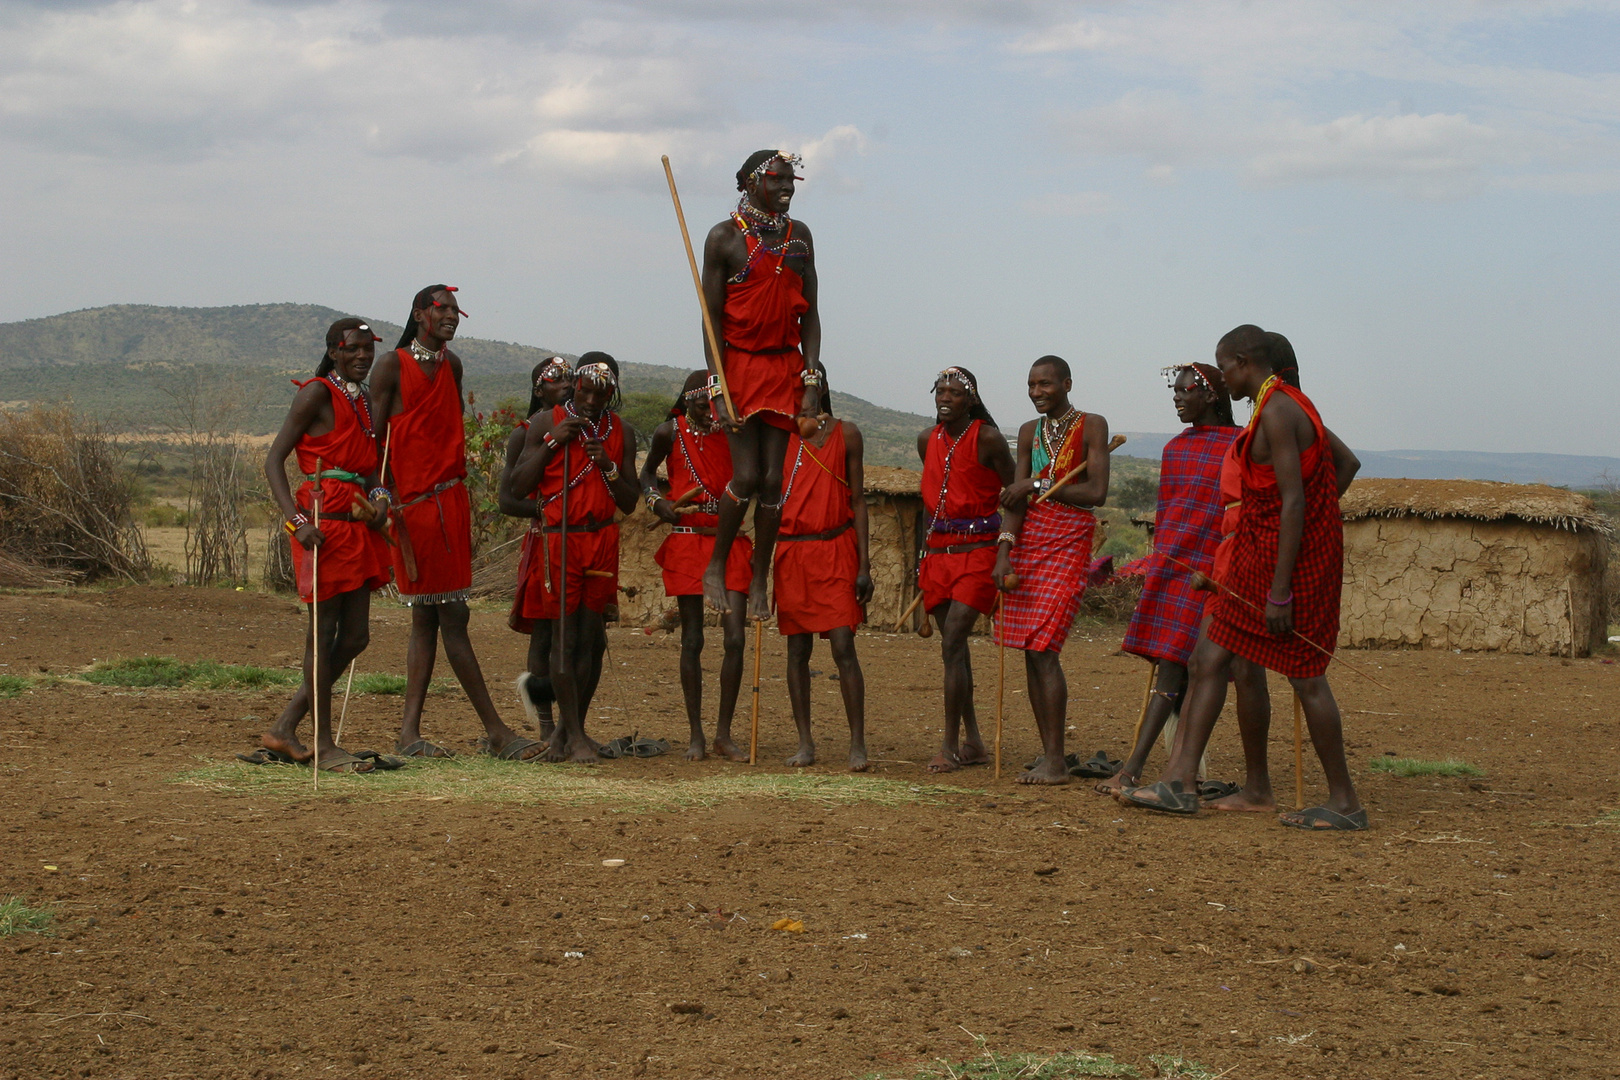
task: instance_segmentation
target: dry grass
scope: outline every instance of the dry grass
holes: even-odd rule
[[[870,1074],[862,1080],[1068,1080],[1093,1077],[1140,1077],[1140,1073],[1134,1065],[1114,1061],[1111,1056],[1064,1052],[1052,1054],[1005,1054],[987,1050],[981,1057],[966,1062],[952,1063],[941,1060],[902,1075],[888,1072]],[[1161,1071],[1158,1075],[1184,1077],[1188,1080],[1202,1080],[1206,1075]]]
[[[1460,777],[1484,776],[1483,770],[1464,761],[1453,759],[1435,761],[1413,758],[1385,757],[1373,757],[1368,763],[1369,770],[1404,778],[1427,776]]]
[[[319,796],[371,800],[468,800],[527,804],[548,803],[567,805],[603,804],[624,809],[665,810],[718,805],[749,797],[789,799],[831,805],[870,803],[888,806],[943,803],[949,796],[984,794],[980,791],[856,776],[791,773],[752,773],[669,781],[613,777],[611,768],[501,762],[480,755],[447,760],[415,761],[402,770],[357,776],[323,775]],[[228,794],[304,799],[313,795],[310,771],[303,767],[212,763],[177,776],[175,782]]]

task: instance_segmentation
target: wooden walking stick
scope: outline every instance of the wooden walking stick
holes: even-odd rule
[[[706,298],[703,291],[701,275],[692,244],[668,156],[664,154],[661,159],[680,228],[694,283],[698,296],[705,334],[711,351],[714,371],[730,418],[735,421],[740,421],[731,397],[723,365],[723,355]]]
[[[994,779],[1000,780],[1002,772],[1002,738],[1004,714],[1005,686],[1005,642],[1003,612],[1004,593],[998,592],[995,614],[995,625],[999,647],[998,698],[998,705],[994,744]]]
[[[687,507],[689,503],[701,493],[702,489],[696,486],[681,495],[673,501],[673,506],[678,514],[684,514],[698,511],[700,507]],[[654,514],[645,527],[648,532],[653,531],[665,522]]]
[[[559,618],[557,630],[558,651],[562,661],[561,668],[567,672],[570,684],[573,688],[573,706],[577,711],[579,707],[579,688],[574,668],[568,654],[566,644],[566,626],[568,617],[567,596],[567,534],[568,516],[567,495],[570,477],[570,440],[563,444],[562,486],[559,494],[560,506],[560,520],[559,531],[561,538],[559,582]],[[563,703],[559,700],[559,719],[563,721]],[[545,553],[549,568],[549,548]],[[545,536],[542,517],[542,539]],[[583,717],[578,718],[582,730]],[[555,680],[558,672],[552,673]],[[563,745],[566,751],[566,740]]]
[[[904,624],[912,615],[917,610],[923,599],[923,595],[920,591],[919,593],[899,617],[895,625],[894,633],[899,633],[903,631]]]
[[[348,674],[342,708],[340,712],[340,717],[334,741],[341,743],[342,733],[354,675],[355,661],[351,660],[348,670]]]
[[[1082,460],[1079,465],[1071,470],[1035,499],[1033,505],[1038,505],[1048,500],[1055,491],[1079,479],[1087,470],[1088,461]],[[1110,454],[1127,442],[1127,437],[1123,434],[1116,434],[1111,439],[1106,451]]]
[[[1304,810],[1303,789],[1303,739],[1302,720],[1303,716],[1302,701],[1296,691],[1293,696],[1293,709],[1295,752],[1295,801],[1297,810]]]
[[[318,615],[318,565],[320,544],[318,540],[311,550],[312,570],[311,618],[311,708],[313,740],[312,747],[312,773],[314,790],[318,792],[319,770],[319,666],[321,639]],[[318,537],[320,524],[322,459],[317,456],[312,491],[313,523]]]
[[[760,709],[760,678],[763,619],[755,619],[755,631],[752,697],[752,708],[749,765],[757,764],[757,749]]]
[[[1158,670],[1158,660],[1150,662],[1141,710],[1132,738],[1132,745],[1133,751],[1140,737],[1150,704]]]

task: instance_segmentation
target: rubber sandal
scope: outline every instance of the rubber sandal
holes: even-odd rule
[[[400,756],[384,754],[370,750],[366,750],[355,753],[355,757],[372,763],[375,771],[391,771],[406,768],[409,760]]]
[[[452,758],[456,755],[448,748],[435,744],[425,739],[419,739],[408,746],[402,747],[397,746],[393,754],[405,758]]]
[[[318,770],[343,775],[362,775],[375,771],[376,766],[371,762],[361,757],[345,752],[340,752],[336,754],[320,756]]]
[[[1226,797],[1238,793],[1241,789],[1241,785],[1231,782],[1205,780],[1198,783],[1198,795],[1201,800],[1210,801]]]
[[[235,755],[237,759],[252,765],[300,765],[294,758],[282,752],[265,747],[261,747],[248,754],[239,753]]]
[[[524,762],[536,760],[542,756],[541,751],[524,757],[524,751],[537,747],[543,750],[546,745],[540,741],[518,737],[506,744],[498,752],[491,750],[486,741],[480,740],[480,752],[497,760]]]
[[[1071,775],[1094,779],[1107,779],[1112,777],[1122,768],[1122,761],[1110,759],[1104,751],[1098,751],[1094,756],[1086,761],[1072,765],[1069,770]]]
[[[598,747],[598,757],[611,760],[626,757],[649,758],[659,756],[669,751],[670,745],[666,740],[628,736],[615,739]]]
[[[1198,814],[1199,799],[1196,791],[1188,791],[1180,781],[1158,781],[1151,785],[1123,789],[1118,797],[1122,801],[1154,811],[1187,816]],[[1156,801],[1148,801],[1138,793],[1154,795]]]
[[[1346,815],[1339,813],[1325,806],[1318,806],[1281,815],[1278,821],[1284,826],[1312,831],[1365,831],[1371,828],[1365,807]]]

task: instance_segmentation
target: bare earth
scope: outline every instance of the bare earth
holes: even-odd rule
[[[367,778],[324,782],[319,798],[219,793],[174,779],[253,745],[282,694],[136,690],[47,681],[0,705],[0,806],[7,832],[0,891],[59,911],[57,935],[0,938],[0,1077],[855,1077],[973,1058],[980,1050],[1106,1052],[1151,1074],[1148,1054],[1181,1053],[1231,1077],[1595,1077],[1616,1075],[1616,828],[1593,824],[1613,804],[1620,667],[1604,661],[1404,652],[1346,654],[1395,690],[1392,694],[1337,668],[1357,778],[1376,829],[1360,836],[1302,835],[1263,815],[1208,815],[1189,821],[1124,810],[1080,784],[1036,793],[1010,783],[1036,746],[1018,657],[1010,657],[1004,780],[976,768],[942,778],[962,793],[902,807],[754,798],[679,813],[621,806],[354,797]],[[98,659],[154,654],[273,666],[291,662],[301,619],[290,600],[234,591],[157,587],[0,598],[0,673],[70,675]],[[861,637],[877,777],[921,783],[938,738],[938,642],[872,633]],[[595,735],[658,734],[684,746],[674,636],[615,629]],[[1071,750],[1122,753],[1141,701],[1143,664],[1117,653],[1118,633],[1070,642]],[[779,773],[794,744],[781,674],[781,638],[767,632],[760,769]],[[496,609],[477,611],[474,638],[504,711],[525,645]],[[676,755],[602,765],[596,776],[656,783],[747,773],[747,765],[682,763]],[[1364,767],[1382,753],[1466,760],[1487,770],[1485,779],[1389,779]],[[363,670],[402,672],[407,612],[379,599]],[[390,749],[399,698],[360,697],[348,713],[348,747]],[[836,682],[815,683],[821,774],[837,774],[844,754]],[[430,697],[427,730],[465,752],[477,726],[460,692]],[[1280,794],[1292,794],[1292,739],[1286,698],[1278,691],[1274,754]],[[994,725],[996,654],[982,640],[973,647],[981,715]],[[1233,777],[1240,760],[1229,722],[1210,749],[1214,776]],[[803,920],[802,935],[769,929],[781,917]],[[812,667],[834,671],[823,644]],[[1323,790],[1308,764],[1307,795]]]

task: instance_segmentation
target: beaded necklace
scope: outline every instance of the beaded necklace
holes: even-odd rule
[[[702,512],[719,513],[719,497],[708,488],[696,467],[686,443],[686,433],[690,428],[690,423],[683,418],[679,418],[676,428],[676,439],[687,469],[705,498],[701,504]],[[703,436],[692,430],[693,437],[701,440]]]
[[[1253,410],[1247,428],[1251,429],[1256,425],[1262,406],[1276,387],[1283,382],[1278,375],[1273,374],[1264,381],[1254,397]]]
[[[1080,414],[1079,410],[1071,406],[1069,410],[1055,422],[1043,416],[1041,426],[1041,437],[1048,461],[1055,461],[1073,423]]]
[[[936,525],[940,520],[946,506],[946,497],[954,455],[961,441],[977,421],[970,422],[956,438],[950,442],[944,458],[942,479],[936,506],[929,523],[929,532],[936,531]],[[933,437],[938,441],[944,442],[947,436],[944,424],[939,424]]]
[[[362,385],[330,373],[322,379],[343,395],[353,409],[365,432],[369,436],[374,434],[369,404]]]
[[[739,201],[735,216],[741,218],[755,230],[779,231],[785,228],[792,220],[787,212],[775,213],[757,208],[745,194]]]
[[[413,338],[409,345],[410,351],[417,360],[424,363],[432,361],[441,362],[446,358],[447,346],[443,346],[436,352],[430,351]]]

